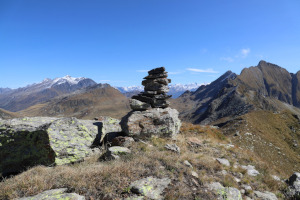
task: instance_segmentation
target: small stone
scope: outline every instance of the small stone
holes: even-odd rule
[[[196,178],[199,178],[199,176],[197,172],[193,171],[191,171],[191,175]]]
[[[192,164],[188,161],[186,159],[183,163],[187,166],[191,168],[193,168]]]
[[[260,174],[255,168],[255,167],[251,165],[245,166],[241,165],[243,166],[241,166],[242,168],[247,170],[247,174],[250,176],[256,176]]]
[[[242,185],[241,187],[245,189],[247,191],[251,191],[252,189],[252,187],[248,185]]]
[[[119,137],[114,138],[111,143],[111,146],[116,146],[127,147],[127,148],[131,146],[132,144],[133,142],[134,144],[134,139],[131,137],[117,136]]]
[[[278,176],[274,175],[271,176],[274,180],[279,181],[281,180]]]
[[[188,144],[192,146],[193,147],[199,147],[203,145],[202,143],[198,138],[194,137],[190,137],[186,140],[188,140]]]
[[[180,148],[175,144],[166,144],[165,147],[167,149],[175,152],[180,153]]]
[[[215,159],[221,164],[229,167],[230,166],[230,162],[226,159],[219,158]]]

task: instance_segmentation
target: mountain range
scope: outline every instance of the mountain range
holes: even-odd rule
[[[210,84],[205,85],[193,84],[179,85],[181,84],[170,85],[170,92],[176,97],[181,94],[178,98],[170,99],[171,103],[171,107],[176,108],[180,113],[181,119],[194,123],[209,124],[220,124],[255,110],[267,110],[275,112],[285,110],[291,110],[299,114],[300,102],[300,71],[294,74],[289,72],[283,68],[265,61],[260,61],[258,65],[243,69],[240,75],[228,71]],[[90,118],[99,116],[101,114],[110,114],[117,118],[122,117],[117,114],[126,113],[129,109],[128,99],[127,97],[140,92],[143,88],[142,86],[124,87],[116,87],[114,88],[107,84],[98,84],[94,81],[88,78],[74,78],[66,75],[65,77],[53,79],[46,79],[40,83],[33,84],[25,87],[16,89],[2,88],[0,95],[0,108],[8,111],[31,116],[39,114],[45,116],[75,116],[81,118]]]
[[[196,90],[201,86],[205,84],[192,83],[190,84],[170,84],[169,86],[169,90],[168,95],[172,95],[172,98],[177,98],[186,91],[188,90],[190,91],[194,91]],[[139,93],[143,91],[145,87],[141,86],[130,86],[128,87],[114,87],[116,88],[123,94],[128,97],[130,97]]]
[[[289,72],[285,69],[276,65],[264,61],[260,61],[257,66],[243,69],[240,75],[238,75],[230,71],[228,71],[209,85],[199,87],[196,91],[192,92],[187,91],[178,98],[171,101],[173,107],[179,110],[182,119],[195,123],[208,124],[223,119],[229,120],[241,115],[245,114],[253,110],[264,110],[279,111],[287,109],[295,112],[299,112],[300,92],[300,70],[295,74]]]
[[[40,103],[46,102],[55,97],[66,94],[69,94],[78,90],[91,86],[96,85],[96,82],[88,78],[74,78],[70,76],[65,76],[65,77],[53,79],[46,79],[39,83],[32,84],[25,87],[20,88],[16,89],[11,89],[5,88],[0,89],[1,93],[0,94],[0,108],[14,112],[22,110],[34,105]]]

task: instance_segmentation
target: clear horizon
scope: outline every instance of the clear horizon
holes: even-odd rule
[[[206,1],[190,0],[186,1],[172,0],[147,0],[143,1],[133,0],[124,1],[120,0],[109,1],[55,0],[46,0],[42,1],[34,0],[2,0],[0,4],[0,67],[1,71],[0,88],[16,88],[40,82],[46,78],[52,79],[69,75],[73,77],[88,77],[99,83],[107,83],[113,86],[140,86],[143,78],[150,69],[162,66],[166,67],[173,84],[208,83],[213,81],[228,70],[239,74],[243,68],[257,65],[261,59],[278,65],[293,73],[300,71],[300,11],[300,2],[295,0],[287,1],[256,0],[249,2],[235,0],[231,1]]]

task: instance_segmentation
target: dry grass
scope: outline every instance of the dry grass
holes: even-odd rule
[[[246,174],[244,169],[238,168],[233,168],[232,165],[240,161],[244,164],[255,164],[265,175],[261,177],[255,178],[244,175],[242,182],[249,184],[254,188],[263,189],[270,191],[277,191],[280,187],[275,182],[270,179],[270,172],[266,169],[264,164],[253,154],[250,160],[247,152],[243,152],[237,147],[228,149],[225,145],[230,141],[221,137],[222,133],[217,129],[212,128],[208,126],[199,126],[188,124],[183,124],[181,132],[176,141],[160,138],[153,137],[147,143],[137,142],[131,147],[132,154],[115,161],[99,162],[98,159],[101,155],[96,155],[81,163],[68,166],[59,166],[53,167],[37,166],[12,178],[0,182],[0,199],[11,199],[26,196],[35,195],[43,191],[50,189],[66,187],[71,191],[83,195],[88,199],[121,199],[131,195],[128,187],[131,182],[145,177],[152,176],[160,178],[168,177],[173,181],[164,193],[165,199],[216,199],[214,194],[206,190],[205,184],[216,181],[222,182],[224,186],[239,188],[239,184],[234,179],[234,174],[239,173]],[[181,148],[181,154],[169,151],[163,147],[168,143],[175,143]],[[216,162],[216,157],[228,159],[231,163],[231,167],[225,167]],[[196,138],[203,143],[199,146],[191,146],[188,142],[191,137]],[[193,169],[186,167],[183,163],[186,159],[193,165]],[[192,170],[198,173],[199,178],[192,177],[191,172]],[[226,175],[220,175],[221,170],[225,170],[229,173]]]

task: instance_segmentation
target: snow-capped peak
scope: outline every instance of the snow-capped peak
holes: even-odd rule
[[[55,78],[52,83],[50,87],[51,87],[51,86],[56,84],[57,85],[62,84],[67,82],[71,85],[79,84],[78,83],[78,82],[85,79],[84,77],[76,78],[72,77],[68,75],[65,76],[61,78]]]

